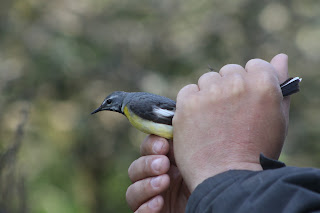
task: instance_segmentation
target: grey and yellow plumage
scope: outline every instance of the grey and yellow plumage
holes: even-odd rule
[[[143,92],[135,92],[131,93],[119,91],[116,91],[107,96],[99,108],[92,112],[92,114],[104,110],[115,111],[124,114],[128,119],[133,126],[142,131],[148,134],[155,134],[169,139],[172,138],[172,120],[176,107],[176,102],[168,98],[161,96],[149,93]]]
[[[168,98],[162,96],[144,92],[130,92],[116,91],[107,96],[102,103],[100,107],[95,110],[90,114],[93,114],[105,110],[118,112],[126,116],[132,125],[138,129],[148,134],[153,134],[169,139],[173,138],[173,133],[172,120],[175,112],[176,106],[176,102]],[[298,77],[290,78],[280,85],[282,92],[283,96],[287,96],[299,91],[299,83],[302,79]]]

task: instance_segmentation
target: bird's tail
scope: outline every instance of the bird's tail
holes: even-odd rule
[[[301,82],[302,78],[298,77],[293,77],[295,78],[290,78],[288,79],[280,85],[282,91],[283,97],[288,96],[295,93],[299,91],[299,83]]]

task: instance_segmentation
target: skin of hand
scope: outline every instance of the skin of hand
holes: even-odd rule
[[[244,68],[238,65],[230,64],[223,67],[219,73],[209,72],[200,77],[198,85],[188,85],[179,92],[177,99],[177,110],[173,120],[174,130],[174,147],[165,139],[154,135],[148,136],[141,146],[141,157],[132,163],[128,170],[129,176],[133,184],[129,186],[126,196],[128,204],[133,211],[141,213],[146,212],[184,212],[188,198],[196,186],[206,179],[222,172],[232,169],[261,170],[259,162],[259,155],[262,151],[266,156],[278,159],[286,135],[289,118],[289,109],[290,101],[289,97],[283,98],[278,85],[288,78],[288,72],[287,63],[288,59],[285,54],[279,54],[269,63],[260,59],[250,60]],[[158,184],[151,184],[156,177],[160,179]],[[175,166],[174,157],[177,161],[179,169]]]
[[[177,97],[177,108],[173,119],[174,135],[174,152],[176,163],[191,193],[205,179],[229,170],[262,170],[258,157],[261,152],[274,159],[278,159],[287,133],[290,101],[289,97],[283,98],[279,84],[288,78],[288,57],[284,54],[279,54],[272,59],[270,63],[260,59],[253,59],[247,62],[245,69],[239,65],[231,64],[222,67],[219,73],[211,72],[205,74],[199,78],[198,85],[192,84],[181,89]]]
[[[156,213],[160,212],[165,213],[173,212],[177,213],[184,212],[190,193],[178,169],[175,164],[173,153],[172,142],[158,136],[153,135],[149,135],[140,146],[141,157],[134,161],[130,166],[128,170],[129,177],[133,184],[128,187],[126,195],[127,202],[132,211],[143,213]]]

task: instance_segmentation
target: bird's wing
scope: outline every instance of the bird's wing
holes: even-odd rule
[[[137,93],[129,102],[127,105],[128,106],[130,111],[142,118],[148,120],[158,123],[170,125],[172,125],[172,119],[174,115],[176,107],[176,102],[168,98],[161,96],[149,93]]]

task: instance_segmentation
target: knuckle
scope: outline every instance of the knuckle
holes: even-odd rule
[[[210,72],[206,73],[200,76],[200,78],[198,80],[198,85],[199,85],[208,77],[210,73],[208,73]]]
[[[245,80],[243,78],[240,74],[235,74],[232,76],[232,80],[231,91],[233,95],[239,95],[245,92],[246,88]]]
[[[256,58],[254,59],[252,59],[247,62],[245,66],[247,68],[249,68],[254,67],[262,61],[264,60]]]
[[[277,78],[276,76],[271,74],[267,72],[264,72],[258,80],[257,82],[256,89],[258,93],[260,98],[261,104],[266,105],[272,105],[276,104],[276,105],[280,104],[283,99],[283,97],[280,91],[280,89]]]
[[[220,94],[221,92],[221,85],[220,85],[215,84],[211,85],[209,90],[210,96],[210,98],[215,98],[215,96]]]
[[[182,96],[185,92],[190,86],[191,85],[187,85],[185,86],[181,89],[180,90],[177,95],[177,97],[178,97]]]
[[[198,86],[195,84],[190,84],[185,86],[178,92],[177,99],[184,98],[186,96],[187,96],[193,92],[196,92],[198,90]]]
[[[244,69],[241,65],[235,64],[226,64],[228,65],[224,65],[220,70],[219,73],[222,74],[226,74],[230,72],[244,70]]]
[[[253,71],[260,71],[270,66],[270,65],[271,64],[266,61],[261,59],[255,58],[257,59],[252,59],[248,61],[245,67],[245,68],[248,72]]]
[[[258,84],[259,91],[265,93],[272,90],[276,89],[277,84],[277,80],[275,76],[270,72],[263,71],[265,72],[260,72],[259,78],[258,80],[259,86]]]
[[[199,86],[203,84],[205,84],[203,83],[209,80],[217,77],[222,77],[216,72],[208,72],[206,73],[201,76],[200,77],[198,80],[198,84]]]
[[[223,72],[225,70],[229,70],[229,69],[231,65],[232,64],[228,64],[224,65],[220,70],[219,73]]]

